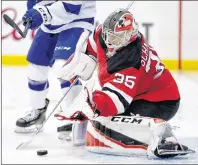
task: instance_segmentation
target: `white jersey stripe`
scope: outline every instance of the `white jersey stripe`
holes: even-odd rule
[[[121,101],[119,99],[117,95],[109,91],[102,91],[109,96],[112,100],[116,107],[118,112],[118,114],[124,113],[125,110],[123,105]]]
[[[113,85],[110,83],[106,83],[106,85],[105,83],[103,87],[107,87],[121,94],[129,104],[132,102],[133,98],[124,92],[117,88]]]

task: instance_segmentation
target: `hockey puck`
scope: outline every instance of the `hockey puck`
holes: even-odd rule
[[[48,151],[46,150],[38,150],[37,153],[37,155],[41,156],[49,154],[48,153]]]

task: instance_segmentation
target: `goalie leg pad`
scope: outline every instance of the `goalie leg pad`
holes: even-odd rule
[[[163,158],[172,156],[183,155],[188,153],[192,153],[193,151],[188,149],[184,146],[177,143],[179,142],[170,144],[171,143],[162,143],[162,140],[170,137],[174,137],[172,131],[170,131],[169,126],[164,120],[154,118],[131,116],[115,116],[109,118],[99,117],[95,120],[89,121],[88,125],[86,137],[86,148],[90,151],[98,153],[102,153],[120,155],[139,155],[150,156],[150,153],[155,156]],[[173,150],[174,146],[178,147],[178,150]]]
[[[146,153],[149,141],[152,136],[152,134],[148,126],[149,120],[144,120],[140,118],[134,118],[130,116],[115,116],[109,118],[99,117],[95,120],[90,121],[88,124],[87,132],[86,137],[86,148],[90,151],[98,153],[112,154],[119,155],[146,155]]]

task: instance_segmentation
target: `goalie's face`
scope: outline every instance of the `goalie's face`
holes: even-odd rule
[[[103,38],[108,48],[119,48],[125,45],[125,43],[129,41],[130,38],[128,40],[128,36],[130,37],[130,35],[131,31],[130,31],[114,32],[109,29],[103,29]]]
[[[109,50],[111,50],[110,49],[115,51],[122,47],[126,46],[130,41],[131,39],[131,37],[137,36],[137,30],[135,22],[132,14],[126,10],[124,9],[119,9],[111,14],[105,21],[102,28],[102,37],[105,43]]]

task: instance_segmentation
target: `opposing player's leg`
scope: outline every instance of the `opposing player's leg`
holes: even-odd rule
[[[84,32],[84,29],[80,28],[72,28],[74,29],[69,29],[64,31],[59,34],[58,40],[55,48],[54,55],[54,63],[52,67],[54,73],[57,78],[59,79],[61,87],[63,94],[67,91],[71,83],[68,81],[64,79],[65,69],[64,71],[64,66],[72,60],[72,58],[76,49],[76,46],[82,33]],[[74,98],[78,95],[82,88],[82,84],[79,79],[64,99],[62,105],[61,105],[64,112],[65,113],[67,113],[67,109],[70,105]],[[57,130],[59,134],[58,138],[62,140],[72,140],[69,136],[70,132],[71,134],[72,123],[64,120],[61,122],[61,126],[57,128]]]
[[[58,38],[58,34],[49,34],[44,32],[40,29],[38,31],[30,48],[27,57],[28,62],[29,60],[28,71],[27,73],[28,81],[29,97],[31,109],[26,115],[17,120],[15,132],[20,133],[24,133],[33,132],[37,130],[36,128],[41,126],[41,125],[45,119],[45,113],[48,106],[49,102],[46,98],[48,91],[49,84],[48,81],[48,74],[50,67],[49,67],[52,59],[55,46]]]

